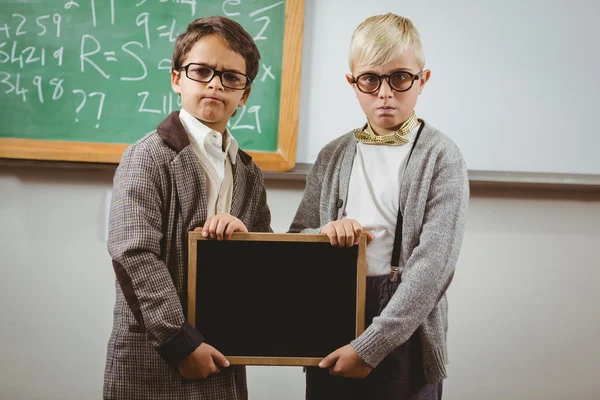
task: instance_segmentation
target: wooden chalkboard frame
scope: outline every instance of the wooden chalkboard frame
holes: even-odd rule
[[[355,271],[357,275],[356,294],[356,338],[365,331],[365,307],[366,285],[366,236],[363,235],[359,241],[358,248],[357,267]],[[189,232],[188,267],[187,305],[188,323],[196,327],[196,295],[197,269],[197,241],[210,240],[203,238],[201,232]],[[238,356],[225,354],[232,365],[311,366],[316,366],[323,358],[301,357],[258,357]],[[246,233],[234,233],[229,240],[238,241],[302,242],[329,243],[329,238],[325,235],[303,234]]]
[[[260,168],[266,171],[288,171],[294,167],[296,159],[297,133],[299,102],[300,74],[302,51],[302,38],[304,15],[304,0],[287,0],[285,7],[285,22],[283,46],[282,74],[277,151],[272,152],[258,151],[248,151],[255,162]],[[25,139],[11,138],[0,138],[0,158],[36,160],[61,161],[92,163],[107,163],[118,164],[124,151],[129,144],[119,144]]]

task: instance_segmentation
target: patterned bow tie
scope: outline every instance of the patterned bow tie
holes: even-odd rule
[[[354,132],[356,140],[362,143],[373,145],[381,145],[398,146],[406,143],[409,141],[405,136],[420,124],[414,111],[413,114],[401,125],[399,129],[386,135],[376,135],[368,123],[366,129],[355,129]]]

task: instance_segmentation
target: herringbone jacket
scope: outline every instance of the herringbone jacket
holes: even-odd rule
[[[203,340],[202,334],[186,323],[186,277],[188,254],[187,233],[204,224],[207,216],[206,186],[200,164],[190,145],[189,137],[179,119],[178,112],[173,112],[153,131],[126,149],[114,177],[114,186],[110,213],[108,247],[116,275],[116,302],[114,312],[114,323],[108,346],[104,383],[104,399],[247,399],[245,368],[241,367],[224,368],[221,373],[202,380],[186,380],[179,374],[176,364],[192,352]],[[270,231],[270,216],[261,172],[246,153],[239,151],[233,168],[233,184],[231,214],[241,219],[251,233]]]

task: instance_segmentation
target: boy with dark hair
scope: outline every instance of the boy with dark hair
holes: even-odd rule
[[[258,71],[259,52],[251,36],[237,23],[222,16],[196,19],[176,41],[173,55],[171,81],[173,90],[181,96],[182,110],[169,115],[156,129],[129,147],[125,152],[115,175],[110,215],[108,247],[117,279],[113,330],[109,342],[104,384],[104,399],[247,399],[245,367],[229,367],[229,363],[219,351],[205,342],[202,334],[186,322],[186,303],[188,252],[188,232],[200,228],[206,238],[227,239],[234,232],[270,232],[270,216],[262,174],[249,155],[238,149],[238,144],[226,127],[229,119],[247,100]]]

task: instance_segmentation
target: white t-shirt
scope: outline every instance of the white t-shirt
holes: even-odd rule
[[[409,142],[399,146],[373,145],[358,142],[351,174],[347,202],[344,213],[344,218],[354,219],[360,223],[364,229],[371,232],[375,239],[366,247],[367,276],[389,275],[391,270],[391,259],[400,200],[400,192],[403,175],[419,126],[410,131],[406,136]],[[404,266],[400,257],[399,273]]]

